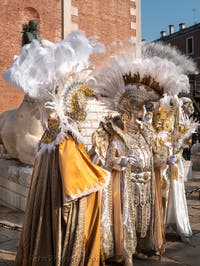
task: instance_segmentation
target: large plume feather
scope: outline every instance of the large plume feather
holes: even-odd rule
[[[168,60],[172,62],[178,67],[181,69],[182,73],[186,75],[193,74],[198,74],[198,71],[197,66],[193,60],[187,56],[181,53],[176,47],[169,44],[164,44],[160,42],[144,42],[142,45],[142,57],[144,58],[148,58],[157,57]]]
[[[127,90],[132,91],[130,96],[136,101],[146,102],[147,101],[155,101],[159,99],[156,91],[149,91],[145,90],[144,86],[138,82],[138,84],[134,84],[130,85],[125,84],[123,77],[124,74],[129,73],[133,76],[135,73],[139,73],[141,80],[147,76],[151,76],[151,78],[158,82],[160,87],[163,89],[162,94],[175,95],[181,92],[189,92],[189,81],[187,76],[182,73],[181,69],[172,62],[168,60],[157,57],[148,58],[142,59],[137,59],[133,60],[126,55],[122,55],[116,59],[112,59],[109,65],[102,69],[98,76],[96,77],[97,81],[97,91],[107,108],[115,111],[119,111],[120,99],[123,93],[127,92]]]
[[[56,43],[44,40],[41,46],[38,41],[34,40],[29,44],[22,47],[20,55],[15,58],[11,67],[3,75],[5,80],[11,85],[20,89],[31,97],[38,99],[50,100],[50,94],[54,92],[56,86],[62,80],[66,80],[66,76],[72,72],[79,72],[83,69],[88,68],[89,64],[89,58],[92,53],[99,53],[104,51],[103,44],[95,43],[95,39],[88,39],[83,31],[78,30],[69,34],[66,39]]]

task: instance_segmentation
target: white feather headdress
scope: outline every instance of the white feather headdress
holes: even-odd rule
[[[32,98],[50,100],[50,93],[54,92],[56,86],[62,81],[67,80],[67,75],[71,76],[72,72],[75,74],[83,70],[89,68],[89,58],[92,53],[99,53],[99,50],[103,50],[103,46],[100,44],[95,44],[94,40],[86,38],[84,31],[78,30],[69,34],[66,39],[56,43],[51,42],[46,40],[42,41],[42,46],[38,41],[34,40],[29,44],[22,47],[20,55],[16,57],[11,67],[3,75],[5,80],[11,85],[20,89]]]
[[[197,66],[193,60],[187,56],[181,53],[182,52],[175,47],[176,46],[171,46],[170,44],[166,44],[159,42],[143,42],[142,47],[142,58],[147,58],[158,57],[162,59],[167,59],[167,60],[172,62],[179,68],[182,73],[187,75],[192,74],[198,74],[198,71]]]
[[[171,133],[173,137],[176,141],[176,147],[180,148],[184,148],[188,146],[188,141],[196,130],[198,125],[198,123],[189,118],[184,107],[185,101],[186,100],[192,104],[192,101],[188,98],[183,97],[179,98],[177,95],[169,96],[165,94],[163,98],[161,98],[154,110],[154,126],[157,126],[156,121],[157,123],[156,117],[158,113],[165,113],[165,116],[166,114],[169,119],[169,117],[173,117],[173,119],[170,124],[173,125],[173,129]],[[166,119],[164,115],[162,119],[165,121]],[[163,128],[162,132],[168,130],[164,129]]]
[[[4,74],[4,79],[11,85],[20,89],[31,97],[43,102],[47,108],[54,108],[59,116],[60,120],[62,120],[67,108],[69,108],[70,97],[72,96],[73,91],[77,90],[83,83],[87,83],[89,79],[93,79],[89,58],[92,53],[97,53],[104,52],[104,47],[101,43],[96,43],[94,38],[87,39],[83,31],[78,30],[69,34],[66,39],[56,43],[54,43],[43,39],[41,46],[38,41],[34,40],[29,44],[22,47],[20,55],[15,59],[12,65]]]
[[[124,97],[137,103],[143,104],[149,101],[156,101],[166,93],[169,95],[179,94],[181,92],[189,92],[189,81],[187,76],[182,73],[181,69],[172,62],[167,59],[163,59],[158,57],[146,58],[142,58],[133,60],[127,55],[121,55],[121,56],[111,61],[109,66],[103,68],[97,78],[98,83],[97,88],[99,95],[103,96],[101,100],[109,109],[122,112],[124,108],[130,108],[124,105],[122,100]]]
[[[34,40],[29,44],[22,47],[20,55],[15,59],[12,65],[4,74],[4,79],[11,85],[21,90],[29,96],[35,99],[40,103],[41,110],[41,119],[43,124],[47,126],[48,117],[51,112],[54,118],[57,117],[60,124],[61,133],[59,134],[63,137],[69,130],[78,140],[81,136],[76,127],[76,115],[72,116],[70,111],[76,104],[80,110],[79,100],[85,104],[87,96],[91,95],[91,91],[86,85],[89,80],[93,79],[91,65],[89,59],[91,54],[95,53],[98,54],[104,52],[104,45],[95,42],[95,38],[86,38],[85,33],[80,29],[69,34],[66,39],[56,43],[54,43],[43,39],[42,46],[38,41]],[[83,108],[80,111],[81,114]]]

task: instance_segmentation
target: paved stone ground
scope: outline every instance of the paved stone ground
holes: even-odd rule
[[[176,266],[180,265],[187,266],[200,266],[200,201],[198,191],[191,194],[187,194],[187,198],[190,220],[193,232],[193,236],[190,245],[183,243],[177,238],[175,234],[171,233],[168,235],[165,254],[164,254],[161,263],[157,257],[152,257],[145,261],[134,259],[134,266],[152,266],[156,265],[167,266]],[[10,230],[11,229],[0,227],[0,266],[14,265],[14,261],[20,235],[20,231]],[[23,212],[15,210],[0,206],[0,222],[8,224],[14,226],[21,226],[23,219]],[[193,172],[193,180],[186,182],[186,190],[191,191],[195,187],[200,186],[200,172]]]

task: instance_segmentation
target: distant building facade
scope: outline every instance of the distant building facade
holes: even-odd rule
[[[22,100],[23,96],[21,92],[10,90],[3,80],[2,74],[12,63],[13,57],[19,54],[21,46],[23,25],[33,19],[38,20],[40,33],[43,39],[47,39],[54,42],[62,39],[70,32],[75,29],[81,29],[86,31],[87,36],[98,35],[100,41],[108,45],[115,41],[123,41],[127,38],[137,41],[141,39],[141,27],[140,4],[140,0],[65,0],[42,0],[38,1],[32,0],[0,0],[0,15],[1,19],[0,36],[1,41],[0,54],[0,113],[12,108],[18,107]]]
[[[174,25],[169,25],[169,34],[166,34],[166,31],[161,31],[161,37],[154,41],[159,41],[167,43],[169,43],[173,46],[176,46],[180,51],[193,59],[196,63],[198,67],[199,73],[200,71],[200,23],[195,24],[189,27],[186,27],[184,23],[180,23],[179,26],[179,30],[175,31]],[[195,108],[195,112],[196,116],[200,122],[200,74],[197,75],[191,75],[190,78],[191,90],[190,97],[194,99],[193,100]]]

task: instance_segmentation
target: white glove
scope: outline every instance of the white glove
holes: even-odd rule
[[[128,161],[129,164],[134,165],[135,164],[137,160],[136,160],[135,156],[131,155],[127,157]]]
[[[170,155],[172,156],[168,156],[167,159],[167,164],[172,165],[170,164],[175,164],[177,160],[176,156],[174,155]]]
[[[128,163],[128,157],[122,157],[120,163],[121,167],[126,167]]]
[[[131,156],[126,157],[122,157],[120,164],[122,167],[125,167],[129,164],[134,165],[136,161],[136,158],[135,157],[130,155]]]

